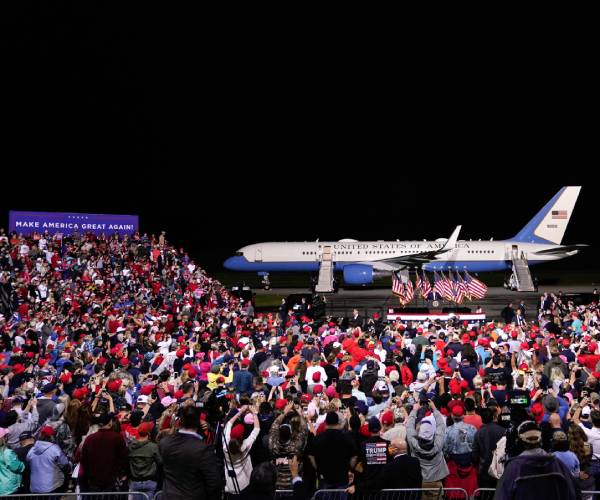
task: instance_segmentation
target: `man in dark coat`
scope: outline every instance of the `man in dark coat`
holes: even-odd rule
[[[180,428],[176,434],[163,438],[158,445],[163,462],[164,479],[163,494],[165,498],[180,500],[195,498],[214,500],[220,497],[219,475],[213,447],[205,445],[198,432],[199,414],[197,409],[193,406],[187,406],[182,411]]]

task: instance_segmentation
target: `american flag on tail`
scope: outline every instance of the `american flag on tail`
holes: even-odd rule
[[[487,287],[484,283],[477,279],[471,277],[469,273],[465,270],[465,282],[470,294],[473,299],[480,299],[484,298],[487,292]]]

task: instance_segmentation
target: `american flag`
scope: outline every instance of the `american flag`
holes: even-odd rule
[[[463,289],[460,285],[458,278],[458,273],[454,274],[450,270],[448,275],[452,277],[452,286],[451,284],[453,300],[458,304],[461,304],[465,298]]]
[[[441,272],[441,278],[443,283],[444,293],[443,297],[450,301],[454,301],[454,299],[453,282]]]
[[[471,277],[467,271],[465,271],[465,280],[470,296],[474,299],[480,299],[484,298],[487,292],[487,286],[481,281]]]
[[[407,283],[405,285],[405,289],[403,298],[405,302],[406,303],[410,302],[413,299],[414,295],[414,290],[413,285],[410,279],[409,279]]]
[[[419,274],[418,269],[416,272],[415,288],[415,292],[417,292],[421,290],[422,288],[422,282],[421,277]]]
[[[393,293],[399,296],[403,296],[404,292],[404,285],[396,273],[397,272],[393,272],[392,275],[392,293]]]
[[[420,289],[421,291],[421,295],[423,299],[427,299],[432,292],[433,291],[429,280],[426,274],[424,272],[423,274],[423,278],[421,284],[422,282]]]
[[[464,294],[465,299],[470,300],[471,300],[471,295],[469,290],[465,282],[459,272],[457,270],[456,274],[457,274],[459,286],[462,290],[463,296]]]
[[[567,219],[568,217],[568,211],[564,210],[554,210],[550,213],[552,213],[552,219]]]
[[[433,288],[434,292],[445,298],[445,297],[449,295],[449,290],[446,281],[444,277],[439,275],[435,270],[434,272],[434,286]]]

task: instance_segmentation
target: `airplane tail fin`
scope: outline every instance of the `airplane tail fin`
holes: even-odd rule
[[[534,243],[546,243],[561,244],[565,232],[581,189],[581,186],[568,186],[562,188],[528,223],[511,241]]]

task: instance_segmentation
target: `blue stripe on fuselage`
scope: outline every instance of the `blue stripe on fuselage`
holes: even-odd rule
[[[233,256],[225,261],[224,267],[229,270],[235,271],[258,272],[317,272],[319,268],[319,262],[248,262],[244,256]],[[433,261],[423,265],[423,269],[429,271],[437,270],[441,271],[454,270],[466,270],[476,272],[484,272],[499,271],[511,269],[512,265],[510,261]],[[357,265],[357,262],[335,262],[335,270],[340,271],[347,265]],[[534,265],[542,263],[544,261],[529,261],[529,265]]]

